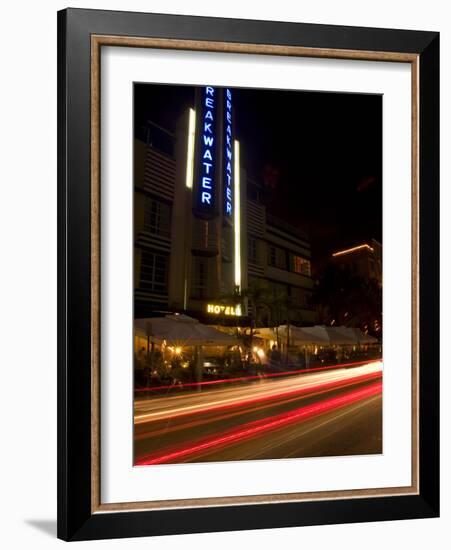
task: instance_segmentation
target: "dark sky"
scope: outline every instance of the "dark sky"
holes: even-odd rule
[[[251,178],[262,184],[268,205],[274,214],[307,231],[311,239],[313,260],[320,263],[334,250],[368,241],[373,237],[382,242],[382,96],[375,95],[247,89],[234,89],[234,101],[236,137],[240,140],[242,164]],[[140,84],[135,86],[135,128],[137,134],[149,119],[173,131],[177,120],[188,107],[193,105],[194,91],[192,87]]]

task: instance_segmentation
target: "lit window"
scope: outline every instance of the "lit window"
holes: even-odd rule
[[[303,258],[299,256],[293,256],[293,271],[297,273],[309,276],[311,275],[311,270],[310,261]]]

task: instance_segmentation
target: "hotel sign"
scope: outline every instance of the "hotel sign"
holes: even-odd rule
[[[232,94],[230,89],[224,89],[224,132],[223,136],[224,144],[224,207],[224,213],[226,217],[232,219],[233,211],[233,164],[232,113]]]
[[[207,304],[207,313],[218,315],[233,316],[237,317],[242,315],[241,310],[241,305],[237,305],[231,306],[232,305],[214,304]]]
[[[194,204],[195,212],[202,217],[210,218],[218,214],[221,208],[224,218],[233,225],[234,217],[234,138],[232,91],[227,88],[223,89],[210,86],[204,86],[197,91],[196,108],[198,113],[196,138],[197,144],[195,158],[195,167]],[[221,207],[217,201],[223,202]]]
[[[200,142],[199,149],[199,157],[197,177],[198,181],[197,189],[198,193],[197,202],[197,206],[204,212],[213,212],[215,208],[216,182],[216,151],[217,147],[216,140],[216,122],[217,100],[215,87],[207,86],[202,89],[201,96],[201,119],[199,127]]]

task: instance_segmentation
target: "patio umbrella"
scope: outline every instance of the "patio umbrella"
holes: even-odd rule
[[[302,327],[290,326],[290,331],[289,335],[291,343],[295,345],[307,345],[311,344],[322,345],[328,345],[329,341],[328,340],[327,334],[320,330],[316,330],[321,327]],[[279,329],[283,337],[286,338],[287,332],[287,325],[281,325]]]
[[[362,344],[374,344],[378,343],[378,339],[362,332],[359,328],[356,328],[340,326],[341,327],[336,327],[336,330],[352,338],[356,339],[355,343]]]
[[[276,333],[275,329],[266,327],[259,327],[254,330],[254,335],[255,337],[267,340],[275,340],[276,338]]]
[[[303,327],[302,330],[310,334],[318,340],[313,343],[321,345],[352,345],[357,343],[357,339],[355,335],[350,333],[350,332],[339,330],[346,327],[330,327],[321,325],[317,325],[313,327]]]
[[[144,334],[149,337],[150,341],[157,343],[161,343],[165,340],[168,345],[181,346],[185,345],[192,346],[225,345],[233,345],[237,343],[237,339],[235,337],[203,324],[196,319],[183,314],[172,314],[164,317],[156,318],[148,318],[135,320],[135,330]]]
[[[354,330],[358,339],[360,345],[361,344],[376,344],[380,341],[377,338],[364,333],[360,330],[361,329],[356,328],[352,330]]]

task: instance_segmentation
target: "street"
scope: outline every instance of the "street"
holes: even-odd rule
[[[150,394],[136,398],[134,417],[135,426],[134,439],[135,466],[168,463],[264,459],[300,457],[337,456],[382,453],[382,365],[379,361],[349,368],[335,368],[306,373],[212,386],[166,390],[166,395]]]

